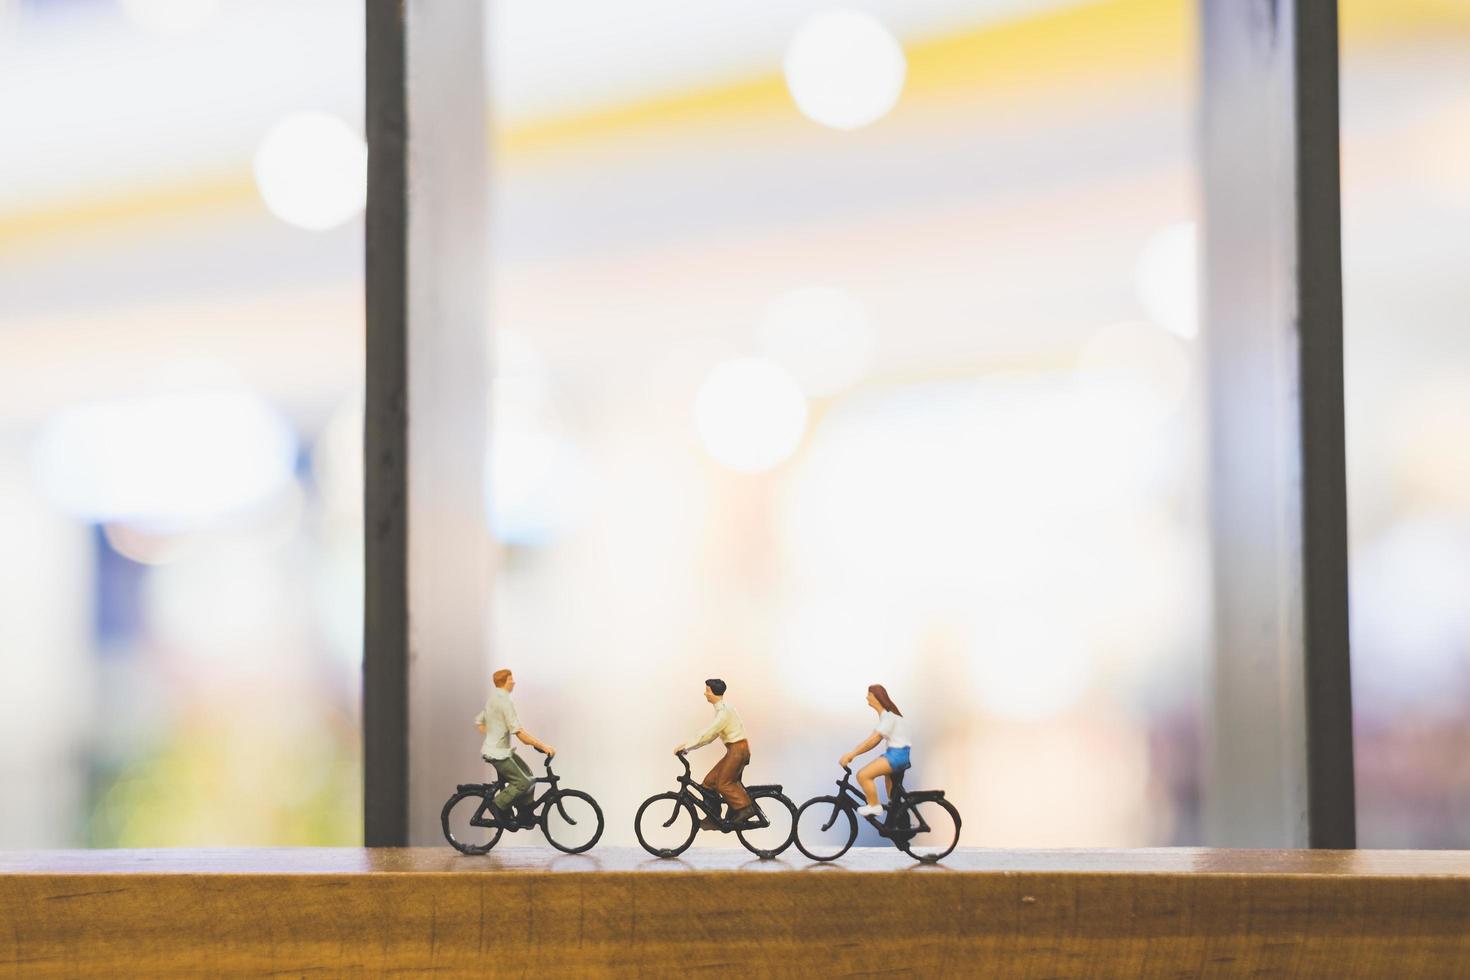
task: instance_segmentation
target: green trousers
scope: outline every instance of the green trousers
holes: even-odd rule
[[[517,803],[531,803],[533,777],[529,767],[513,749],[511,755],[504,759],[486,759],[495,769],[502,781],[503,785],[493,798],[493,804],[502,811]]]

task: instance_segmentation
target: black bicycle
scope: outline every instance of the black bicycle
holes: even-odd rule
[[[689,763],[683,751],[678,756],[685,772],[678,779],[679,789],[650,797],[640,807],[635,817],[635,832],[640,843],[648,852],[658,857],[674,857],[684,852],[692,843],[699,830],[701,814],[715,820],[721,833],[735,832],[742,845],[762,859],[774,858],[792,844],[797,808],[782,792],[782,785],[746,786],[755,808],[754,814],[738,823],[721,814],[722,797],[693,780]]]
[[[906,792],[901,772],[893,777],[893,791],[883,819],[873,816],[865,817],[883,838],[891,840],[901,850],[922,863],[934,863],[949,855],[957,845],[961,823],[957,809],[945,799],[943,790]],[[804,803],[797,813],[795,843],[802,854],[815,861],[830,861],[842,856],[854,844],[858,829],[858,807],[867,804],[864,795],[851,782],[852,768],[843,766],[844,776],[837,782],[837,795],[816,797]]]
[[[504,831],[527,830],[539,826],[552,846],[566,853],[582,853],[594,846],[603,832],[604,818],[598,803],[586,792],[558,788],[559,777],[553,774],[550,756],[545,761],[546,776],[533,779],[533,784],[549,784],[549,789],[522,811],[524,818],[508,813],[504,821],[497,820],[490,809],[490,802],[502,785],[501,780],[488,784],[460,784],[444,806],[441,815],[442,828],[447,841],[460,852],[473,855],[486,853],[497,843]]]

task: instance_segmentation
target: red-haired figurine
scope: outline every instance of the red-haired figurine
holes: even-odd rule
[[[876,816],[884,809],[878,803],[876,778],[884,775],[890,801],[893,793],[893,777],[910,766],[910,740],[907,723],[898,708],[882,685],[875,684],[868,687],[867,704],[879,714],[876,730],[853,750],[840,759],[840,764],[846,769],[855,757],[873,749],[882,741],[887,740],[887,748],[884,754],[870,762],[856,774],[868,804],[858,808],[856,812],[864,816]]]
[[[512,748],[510,738],[513,734],[523,743],[531,746],[551,757],[555,755],[555,749],[537,739],[521,727],[516,710],[510,696],[515,686],[514,676],[508,668],[494,671],[492,679],[495,689],[490,693],[485,708],[473,719],[478,731],[485,735],[482,747],[482,758],[494,767],[504,786],[492,799],[489,810],[496,819],[508,824],[518,820],[524,828],[535,824],[531,813],[533,776],[528,766]],[[511,806],[516,806],[520,812],[518,817],[510,815]]]

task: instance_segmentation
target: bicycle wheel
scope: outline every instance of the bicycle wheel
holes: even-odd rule
[[[596,801],[587,793],[574,790],[563,790],[556,793],[544,806],[540,821],[541,829],[552,846],[564,852],[574,854],[581,853],[593,847],[600,838],[604,826],[603,815]]]
[[[840,857],[851,847],[857,836],[857,819],[853,809],[844,799],[834,796],[821,796],[809,800],[798,809],[794,826],[794,841],[799,851],[812,861],[830,861]]]
[[[922,863],[934,863],[949,855],[957,845],[961,822],[957,809],[945,799],[925,799],[920,801],[907,801],[898,827],[892,833],[895,845]],[[906,830],[902,820],[906,817],[908,822]]]
[[[449,844],[462,853],[474,855],[487,853],[498,841],[502,833],[500,825],[484,827],[472,825],[470,821],[486,798],[485,791],[459,791],[448,799],[441,813],[441,823],[444,835]]]
[[[776,857],[790,845],[794,836],[796,821],[796,806],[782,794],[774,791],[752,793],[752,801],[769,826],[738,829],[736,833],[743,846],[762,859],[770,859]]]
[[[640,843],[648,852],[658,857],[674,857],[688,848],[698,832],[698,820],[691,805],[674,792],[667,792],[649,798],[640,807],[635,817],[635,832]]]

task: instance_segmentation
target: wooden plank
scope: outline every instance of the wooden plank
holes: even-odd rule
[[[436,849],[0,853],[0,964],[25,977],[127,972],[161,976],[207,974],[375,974],[402,970],[562,976],[663,974],[678,971],[784,976],[877,972],[980,977],[1279,975],[1295,977],[1470,977],[1470,852],[1272,851],[959,851],[941,867],[918,867],[889,849],[859,850],[832,867],[791,860],[759,862],[736,850],[693,850],[683,860],[659,861],[625,848],[567,857],[541,848],[504,848],[475,859]]]

